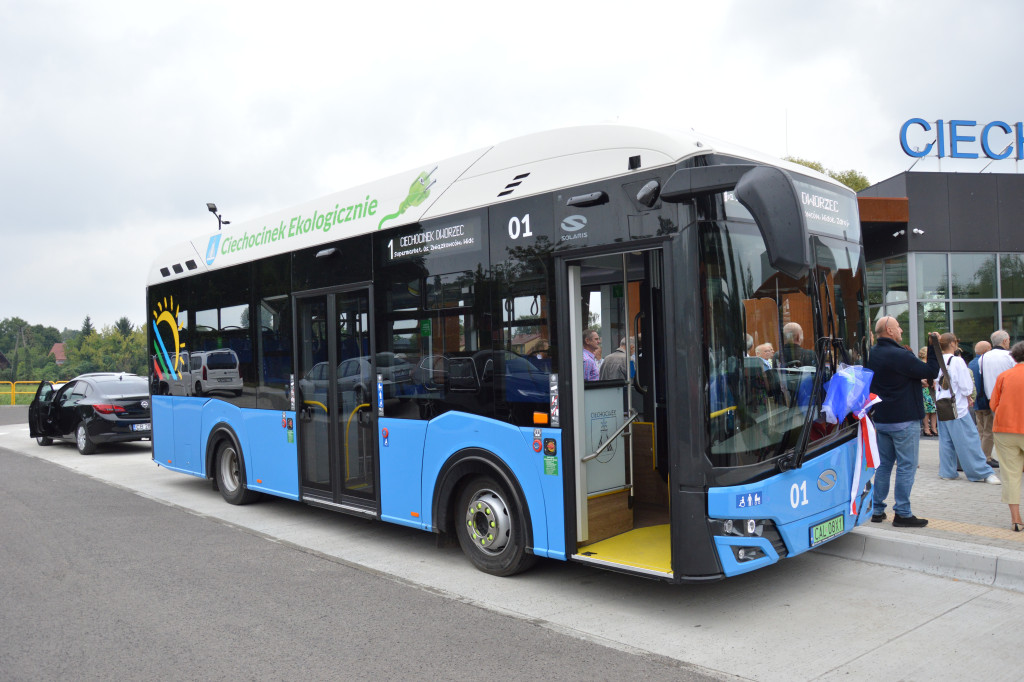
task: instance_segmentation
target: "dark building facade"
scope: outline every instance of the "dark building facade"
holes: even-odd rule
[[[1024,339],[1024,174],[905,172],[865,189],[859,194],[867,267],[868,296],[872,321],[886,315],[897,317],[904,329],[904,342],[916,349],[924,345],[927,333],[952,331],[957,335],[966,354],[978,340],[987,340],[994,329],[1007,329],[1013,342]]]

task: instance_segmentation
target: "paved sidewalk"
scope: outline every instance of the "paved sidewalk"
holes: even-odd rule
[[[929,519],[928,527],[920,529],[896,528],[892,526],[892,492],[887,502],[887,520],[882,523],[867,523],[845,536],[827,544],[817,550],[827,554],[916,570],[982,584],[992,585],[1024,592],[1024,532],[1013,532],[1007,505],[1000,501],[1002,486],[969,482],[961,472],[959,479],[951,481],[938,478],[939,448],[938,437],[921,439],[919,466],[911,497],[912,512],[916,517]]]
[[[937,437],[922,438],[918,470],[911,496],[911,507],[914,515],[930,520],[928,526],[922,529],[894,528],[891,523],[893,498],[891,489],[886,509],[887,521],[868,526],[903,535],[936,537],[1024,551],[1024,532],[1013,532],[1008,506],[1000,501],[1002,486],[969,482],[961,472],[958,480],[950,481],[939,478],[939,443]]]

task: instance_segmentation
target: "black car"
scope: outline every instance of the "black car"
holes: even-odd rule
[[[48,382],[41,382],[29,409],[30,434],[41,446],[49,445],[56,439],[75,442],[81,454],[90,454],[96,451],[97,444],[128,441],[149,440],[151,436],[151,417],[148,378],[126,373],[95,373],[81,375],[60,387]]]

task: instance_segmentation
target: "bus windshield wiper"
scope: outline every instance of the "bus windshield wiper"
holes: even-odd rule
[[[844,342],[841,338],[833,337],[821,337],[817,342],[816,371],[807,412],[795,447],[792,453],[778,460],[778,466],[781,471],[800,468],[808,447],[811,427],[820,408],[822,388],[825,372],[825,357],[827,348],[834,347],[838,349],[844,361],[848,361],[848,356]]]

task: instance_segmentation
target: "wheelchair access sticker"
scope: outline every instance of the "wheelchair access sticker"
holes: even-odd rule
[[[760,492],[748,493],[744,495],[737,495],[736,506],[739,508],[747,508],[760,505],[762,501],[762,497]]]

